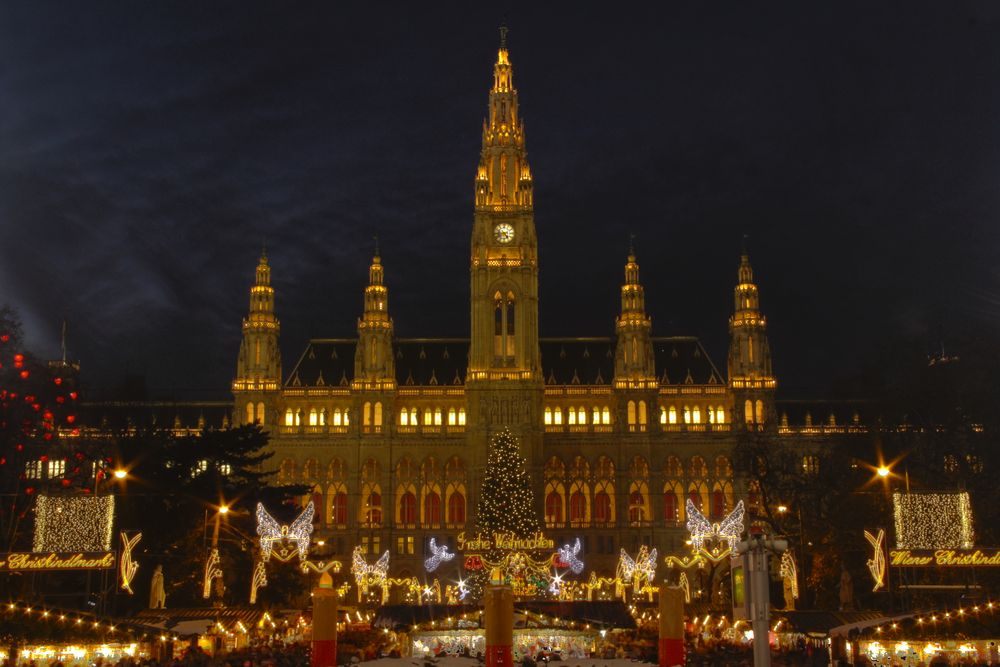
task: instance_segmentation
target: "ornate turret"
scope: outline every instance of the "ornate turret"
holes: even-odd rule
[[[396,387],[394,358],[392,352],[393,322],[388,313],[388,291],[384,284],[384,272],[377,246],[369,271],[369,282],[364,291],[364,314],[358,321],[358,344],[356,349],[354,385],[355,389],[372,390],[390,390]]]
[[[633,248],[631,247],[625,267],[625,281],[621,288],[621,313],[616,322],[617,341],[615,357],[615,387],[621,389],[655,389],[657,385],[654,363],[654,355],[651,339],[651,321],[645,312],[643,288],[639,281],[639,268]]]
[[[731,339],[728,361],[729,385],[735,397],[736,423],[743,423],[749,428],[760,430],[774,425],[774,391],[777,383],[772,373],[770,348],[766,334],[766,319],[760,311],[758,293],[748,255],[744,249],[738,271],[738,281],[734,293],[735,307],[729,325]]]
[[[236,412],[234,422],[239,423],[249,423],[258,422],[266,426],[272,422],[281,379],[281,359],[278,345],[280,325],[275,315],[275,295],[270,283],[270,270],[266,252],[262,252],[256,271],[256,281],[250,289],[250,304],[248,317],[242,321],[242,340],[238,358],[236,375],[232,387],[235,398]]]

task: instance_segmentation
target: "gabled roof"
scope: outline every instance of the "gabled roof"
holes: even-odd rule
[[[393,350],[397,383],[400,387],[413,386],[452,386],[464,384],[468,360],[469,339],[465,338],[404,338],[394,340]],[[614,380],[615,343],[612,337],[578,337],[574,338],[541,338],[540,344],[544,383],[554,385],[610,385]],[[313,386],[348,387],[354,377],[356,339],[312,339],[285,381],[285,387]],[[656,372],[660,385],[705,384],[725,384],[725,378],[718,370],[697,338],[691,337],[653,337],[653,342]]]

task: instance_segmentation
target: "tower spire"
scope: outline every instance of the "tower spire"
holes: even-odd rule
[[[273,414],[281,379],[281,362],[278,344],[280,324],[275,314],[275,294],[271,282],[271,272],[264,246],[262,250],[256,269],[254,283],[250,288],[250,299],[248,316],[243,319],[242,328],[243,335],[238,359],[236,376],[232,385],[236,403],[235,423],[269,423],[268,414]]]
[[[636,258],[634,244],[634,235],[630,235],[629,252],[625,266],[625,279],[621,289],[621,313],[616,322],[617,336],[615,370],[615,386],[619,388],[646,389],[656,387],[656,381],[653,350],[651,340],[651,321],[645,312],[644,301],[644,290],[639,280],[639,266]]]
[[[500,50],[506,50],[507,48],[506,39],[507,41],[508,26],[506,25],[506,21],[503,21],[499,27],[500,41]]]
[[[395,387],[394,357],[392,353],[393,322],[388,313],[388,291],[384,283],[384,268],[381,261],[376,235],[375,240],[375,250],[369,270],[369,283],[364,290],[364,309],[362,317],[358,321],[358,342],[355,358],[355,384],[358,389],[375,389],[380,390],[391,389]]]
[[[734,313],[729,322],[730,346],[728,361],[729,385],[735,396],[737,416],[742,413],[744,422],[748,428],[762,429],[769,424],[773,424],[773,396],[776,380],[772,373],[771,356],[766,331],[766,319],[760,310],[758,289],[755,283],[751,264],[744,238],[737,275],[738,279],[734,292]]]

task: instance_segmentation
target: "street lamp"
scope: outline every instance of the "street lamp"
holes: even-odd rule
[[[120,480],[126,478],[128,474],[126,470],[122,469],[118,469],[114,471],[114,476],[118,479]]]
[[[878,475],[883,478],[889,477],[890,470],[887,466],[883,465],[878,467],[876,471]]]

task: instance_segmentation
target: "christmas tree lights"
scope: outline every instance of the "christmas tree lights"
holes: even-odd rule
[[[519,537],[528,537],[541,530],[541,524],[535,509],[531,481],[525,468],[525,462],[519,451],[517,438],[506,429],[493,437],[489,453],[477,511],[477,522],[479,531],[487,535],[509,532]]]
[[[33,552],[97,552],[110,550],[114,515],[114,495],[82,496],[60,496],[38,495],[36,502],[36,511]]]

